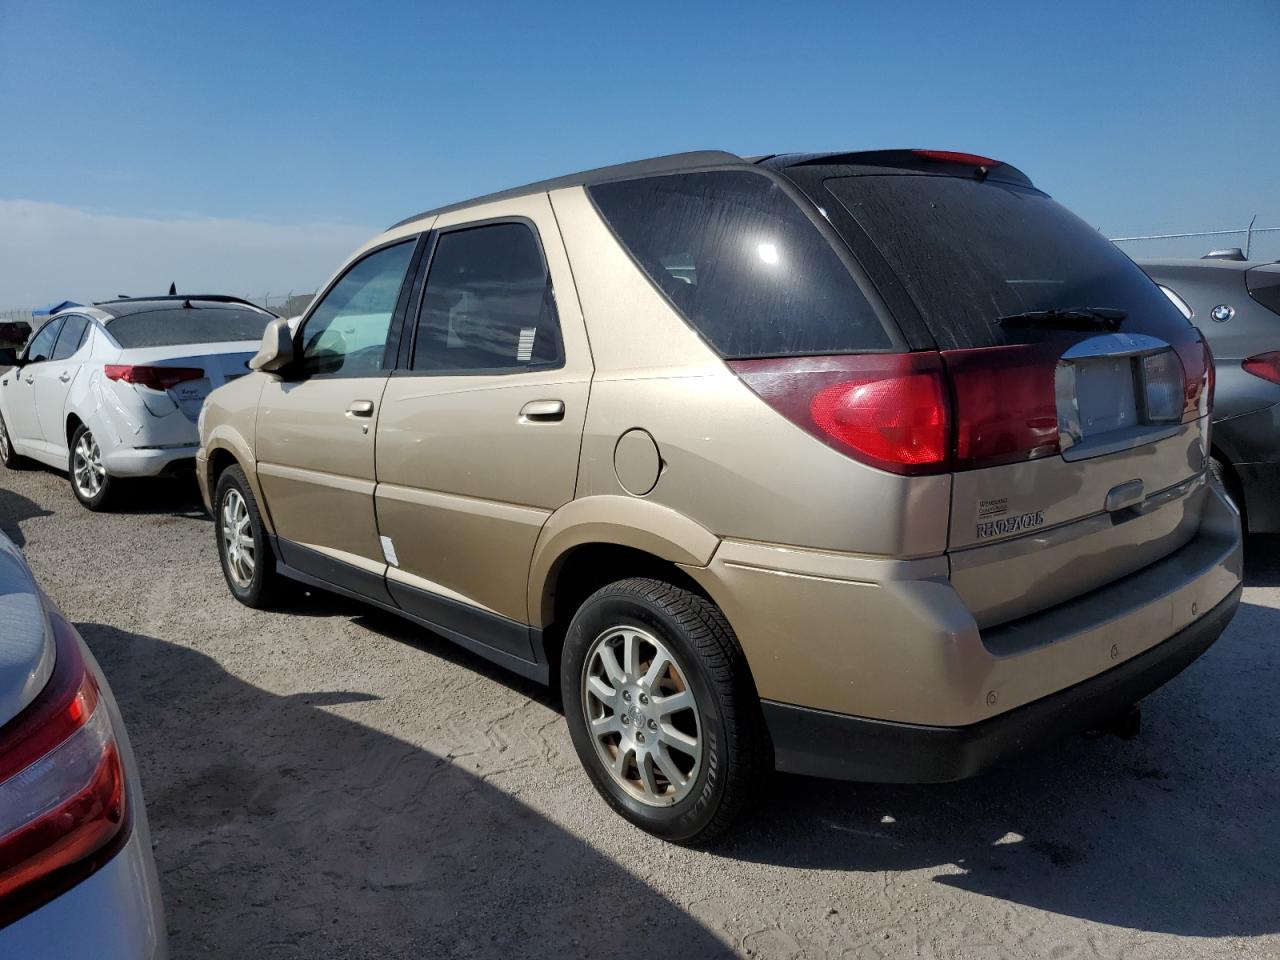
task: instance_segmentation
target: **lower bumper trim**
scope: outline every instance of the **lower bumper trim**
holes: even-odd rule
[[[1242,591],[1240,586],[1199,619],[1156,646],[1107,671],[1054,694],[979,723],[963,727],[938,727],[851,716],[770,701],[761,702],[773,742],[777,769],[785,772],[845,780],[908,783],[945,782],[967,778],[1041,743],[1097,727],[1170,680],[1197,659],[1218,639],[1237,609]]]

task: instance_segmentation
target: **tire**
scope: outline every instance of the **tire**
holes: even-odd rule
[[[654,579],[634,578],[610,584],[590,596],[575,614],[567,631],[561,661],[561,684],[567,722],[575,748],[594,786],[615,811],[645,831],[678,844],[698,847],[720,837],[772,774],[772,752],[756,692],[737,639],[721,611],[707,599],[684,588]],[[663,714],[666,701],[691,704]],[[628,669],[628,647],[636,651]],[[659,667],[665,656],[671,666]]]
[[[25,469],[29,461],[14,450],[7,426],[2,416],[0,416],[0,461],[7,469],[14,470]]]
[[[107,474],[96,439],[86,425],[80,424],[73,433],[68,454],[68,477],[72,492],[79,502],[92,511],[98,512],[107,510],[116,493],[121,481]]]
[[[276,572],[275,559],[262,522],[260,511],[244,473],[239,466],[230,466],[218,477],[213,500],[213,519],[219,556],[224,577],[233,596],[248,607],[266,610],[274,605],[281,591],[281,576]],[[238,551],[233,545],[236,541],[235,535],[228,536],[228,528],[237,527],[239,532]]]

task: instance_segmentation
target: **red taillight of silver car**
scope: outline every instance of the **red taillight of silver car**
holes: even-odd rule
[[[205,376],[204,370],[200,368],[117,364],[105,364],[103,373],[109,380],[125,382],[159,391],[168,390],[184,382],[201,379]]]
[[[37,698],[0,731],[0,926],[42,905],[104,864],[127,837],[127,793],[122,762],[106,705],[80,653],[79,644],[71,628],[57,615],[51,618],[56,644],[55,672]]]
[[[1058,455],[1060,446],[1055,376],[1063,345],[1040,343],[954,350],[728,361],[735,374],[772,407],[824,442],[862,462],[897,474],[913,476],[976,469]],[[1149,412],[1163,411],[1159,419],[1188,422],[1207,415],[1212,405],[1213,363],[1204,340],[1190,336],[1175,348],[1178,361],[1167,351],[1144,359],[1142,383]],[[1148,367],[1173,362],[1173,397],[1155,386],[1168,384],[1168,376],[1147,378]],[[1181,362],[1185,396],[1178,397],[1177,363]]]

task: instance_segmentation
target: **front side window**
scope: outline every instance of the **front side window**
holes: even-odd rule
[[[326,294],[307,319],[301,331],[301,369],[304,375],[371,376],[383,371],[386,342],[392,318],[416,243],[416,238],[374,252],[351,267]]]
[[[599,211],[637,263],[697,332],[724,358],[773,357],[882,350],[892,345],[882,323],[830,243],[779,185],[764,175],[739,170],[672,175],[594,185],[588,189]]]
[[[507,372],[558,367],[563,364],[563,348],[551,284],[535,232],[525,223],[507,222],[446,232],[439,239],[431,263],[424,291],[413,356],[413,370],[429,372]]]
[[[74,354],[83,341],[89,322],[86,317],[79,315],[71,315],[65,320],[52,354],[52,359],[57,360],[67,359]]]
[[[62,318],[56,318],[48,323],[36,333],[30,342],[26,355],[27,361],[33,363],[49,360],[52,356],[54,345],[62,324]]]

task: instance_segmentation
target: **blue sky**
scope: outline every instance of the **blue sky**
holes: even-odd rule
[[[186,270],[195,282],[248,292],[264,283],[302,288],[319,284],[362,236],[425,207],[576,169],[687,149],[722,148],[742,153],[907,146],[970,150],[1008,160],[1109,236],[1244,225],[1280,225],[1280,0],[1203,3],[1072,2],[643,4],[335,3],[119,3],[0,0],[0,308],[74,292],[90,297],[146,282],[151,273]]]

